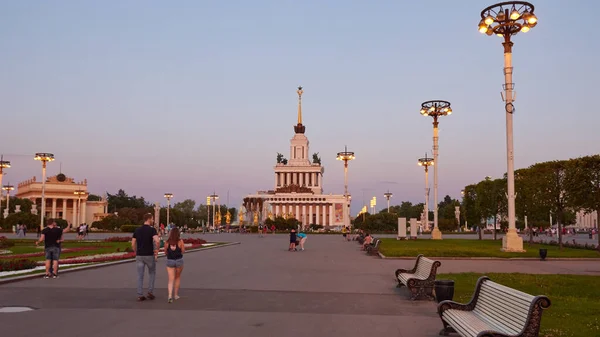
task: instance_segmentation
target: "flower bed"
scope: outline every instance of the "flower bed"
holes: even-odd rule
[[[102,241],[111,242],[130,242],[131,240],[131,238],[129,237],[110,237],[105,239]]]
[[[0,261],[0,272],[9,271],[13,271],[29,269],[35,268],[37,264],[36,262],[31,260],[25,259],[12,259],[14,260]]]
[[[134,258],[136,254],[132,252],[130,253],[119,253],[103,254],[91,256],[85,256],[68,259],[60,260],[59,264],[63,265],[64,264],[71,264],[92,263],[109,262],[122,260]]]
[[[207,242],[206,240],[195,238],[185,238],[187,239],[183,239],[183,241],[185,244],[200,245],[206,244]]]

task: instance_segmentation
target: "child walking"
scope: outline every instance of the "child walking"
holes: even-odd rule
[[[296,233],[295,229],[292,229],[290,233],[290,240],[289,251],[296,251]]]

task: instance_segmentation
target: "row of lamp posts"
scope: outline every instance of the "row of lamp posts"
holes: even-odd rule
[[[41,204],[40,228],[43,229],[44,220],[45,212],[45,193],[46,171],[46,163],[54,160],[54,155],[50,153],[35,153],[34,160],[42,161],[42,181]],[[3,157],[0,157],[0,185],[3,190],[7,191],[7,210],[9,206],[10,191],[14,190],[14,186],[9,184],[4,186],[2,186],[2,180],[4,173],[4,169],[12,167],[10,161],[4,160]]]
[[[478,30],[487,36],[495,35],[503,38],[504,56],[504,72],[505,82],[503,86],[502,98],[505,103],[506,121],[507,165],[508,230],[507,234],[503,239],[503,250],[510,251],[523,251],[522,239],[516,233],[515,218],[514,157],[513,139],[514,87],[512,80],[513,69],[512,64],[512,49],[513,43],[510,38],[520,32],[525,33],[537,25],[538,20],[534,13],[534,6],[530,3],[523,1],[510,1],[495,4],[482,10]],[[438,133],[439,117],[449,115],[453,112],[449,101],[434,100],[421,103],[421,115],[433,117],[434,134],[433,139],[433,159],[427,157],[418,159],[418,165],[425,167],[426,186],[425,218],[428,222],[428,200],[429,196],[428,179],[428,166],[434,166],[434,227],[432,233],[432,239],[442,239],[438,224],[438,180],[439,156]]]

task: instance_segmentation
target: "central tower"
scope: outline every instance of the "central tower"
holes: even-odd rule
[[[299,86],[297,91],[298,97],[298,119],[297,124],[294,128],[295,133],[294,137],[290,140],[290,164],[294,166],[311,166],[311,163],[309,159],[309,142],[307,138],[304,134],[306,129],[302,122],[302,98],[303,90],[301,86]]]

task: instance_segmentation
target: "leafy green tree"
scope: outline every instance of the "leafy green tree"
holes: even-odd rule
[[[460,201],[453,199],[447,194],[442,201],[438,205],[438,211],[439,219],[438,224],[441,230],[448,231],[456,230],[460,224],[456,221],[455,207],[460,205]],[[443,223],[443,230],[442,227],[442,221]]]
[[[566,176],[567,186],[569,190],[568,197],[568,203],[571,208],[576,210],[583,209],[589,213],[596,211],[600,216],[600,155],[593,155],[580,158],[570,161]],[[600,235],[598,235],[598,250],[600,250]]]
[[[33,203],[30,199],[26,199],[14,197],[10,197],[10,213],[15,213],[16,207],[18,205],[20,205],[20,211],[26,213],[30,213]]]
[[[14,213],[10,214],[5,220],[4,218],[3,224],[4,228],[12,230],[12,226],[14,226],[18,224],[25,225],[28,230],[34,230],[38,228],[40,224],[40,219],[39,215],[35,215],[28,212],[22,212],[18,213]]]
[[[128,207],[129,208],[147,208],[151,206],[149,203],[147,203],[143,197],[129,196],[127,194],[124,190],[120,189],[117,194],[113,194],[107,193],[108,208],[110,212],[118,212],[122,208]]]
[[[537,194],[542,205],[542,208],[547,207],[555,216],[558,224],[557,229],[560,249],[562,249],[562,229],[568,219],[567,213],[568,201],[571,197],[573,189],[570,185],[570,180],[567,179],[569,166],[566,161],[552,161],[532,165],[530,169],[536,180]]]
[[[477,191],[478,193],[477,185],[475,184],[465,186],[464,190],[463,201],[463,209],[464,215],[466,222],[481,229],[481,224],[483,216],[481,211],[479,207],[480,202],[478,200],[479,197]],[[481,230],[479,230],[479,239],[482,240]]]
[[[101,201],[102,199],[102,197],[98,195],[93,194],[89,194],[87,200],[90,201]]]

